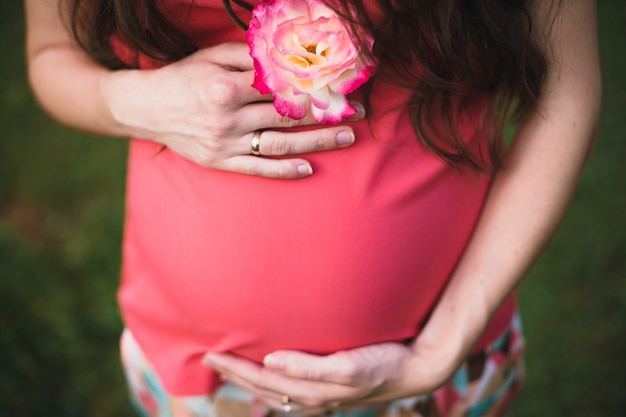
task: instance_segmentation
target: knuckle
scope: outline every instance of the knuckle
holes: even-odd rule
[[[223,153],[226,148],[224,141],[217,137],[211,137],[209,138],[203,139],[202,143],[202,147],[203,153],[206,158],[214,159]]]
[[[206,123],[206,129],[210,132],[217,137],[223,137],[231,134],[236,126],[235,120],[227,114],[220,112],[213,112],[207,116]]]
[[[232,107],[234,103],[236,103],[239,90],[239,86],[237,82],[226,74],[219,73],[214,75],[214,77],[206,87],[204,92],[206,101],[213,104],[213,106],[220,107]]]
[[[220,143],[216,141],[204,140],[201,145],[196,147],[194,151],[195,155],[195,159],[199,165],[209,168],[215,168],[219,163],[221,159],[221,153],[224,146]]]
[[[214,155],[219,155],[221,154],[227,149],[225,144],[223,140],[218,139],[214,139],[208,141],[206,146],[208,151],[209,151]]]
[[[197,157],[197,163],[202,166],[206,168],[211,168],[215,167],[215,161],[213,157],[208,153],[203,153]]]
[[[318,150],[326,149],[328,146],[329,145],[327,139],[326,141],[326,136],[320,133],[319,132],[316,136],[316,140],[315,142]]]
[[[249,164],[251,165],[246,165],[243,167],[241,173],[253,176],[258,176],[262,173],[261,172],[259,168],[256,164]]]
[[[274,138],[276,139],[266,141],[264,144],[262,141],[262,146],[268,150],[262,150],[262,153],[269,155],[277,155],[275,156],[286,155],[291,152],[291,147],[287,140],[283,138]]]
[[[289,179],[293,178],[293,175],[291,169],[290,169],[282,168],[284,169],[279,169],[277,172],[276,178],[281,179]]]

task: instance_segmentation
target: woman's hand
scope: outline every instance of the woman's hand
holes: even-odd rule
[[[259,153],[264,156],[286,156],[349,146],[355,139],[350,126],[320,126],[308,132],[278,132],[283,128],[314,124],[310,117],[297,121],[281,117],[274,109],[269,96],[262,96],[252,88],[253,68],[247,45],[240,43],[225,44],[202,50],[178,62],[153,70],[130,70],[110,71],[92,60],[80,49],[59,16],[60,0],[26,0],[27,42],[27,56],[30,82],[41,105],[55,119],[71,127],[106,136],[137,137],[154,141],[205,167],[274,178],[298,178],[312,174],[310,163],[300,158],[282,158],[278,160],[252,156],[251,142],[255,131],[263,130]],[[364,117],[361,110],[354,119]]]
[[[164,145],[184,157],[207,168],[278,178],[295,178],[307,176],[313,172],[310,165],[306,160],[295,158],[278,160],[251,155],[251,141],[256,130],[263,130],[260,145],[260,154],[264,156],[291,155],[333,149],[350,145],[354,140],[353,130],[347,126],[326,126],[302,132],[281,132],[276,129],[315,124],[310,116],[298,121],[280,116],[273,107],[271,96],[262,96],[252,86],[254,72],[247,45],[239,43],[230,43],[202,50],[185,59],[156,70],[133,70],[112,72],[102,80],[101,90],[114,119],[133,136],[151,140]],[[355,119],[364,117],[361,110]]]
[[[446,381],[455,368],[454,363],[438,371],[431,360],[438,360],[435,352],[420,351],[418,345],[408,346],[398,343],[382,343],[339,352],[326,356],[318,356],[295,351],[280,351],[267,355],[262,366],[250,361],[226,354],[209,353],[204,359],[204,363],[217,371],[227,380],[247,390],[271,408],[281,409],[283,396],[288,396],[291,409],[307,415],[312,415],[353,406],[384,402],[390,400],[432,392]]]

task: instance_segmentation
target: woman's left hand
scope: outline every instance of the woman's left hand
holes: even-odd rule
[[[288,398],[291,410],[307,415],[315,414],[331,410],[400,398],[433,391],[445,378],[421,378],[431,372],[416,372],[415,364],[421,364],[422,371],[426,370],[428,362],[418,357],[412,347],[397,343],[382,343],[338,352],[327,356],[318,356],[296,351],[278,351],[266,356],[264,360],[264,366],[232,355],[211,353],[206,355],[204,363],[217,371],[227,380],[245,389],[271,408],[280,409],[284,398]]]

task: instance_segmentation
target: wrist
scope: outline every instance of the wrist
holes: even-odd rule
[[[476,288],[472,291],[466,288],[462,291],[456,291],[455,286],[450,286],[438,304],[424,327],[411,346],[412,354],[411,366],[417,368],[426,366],[426,370],[420,372],[429,372],[425,377],[442,385],[458,368],[467,357],[482,334],[490,318],[489,313],[480,290]]]
[[[145,97],[145,94],[138,94],[141,89],[143,75],[137,70],[117,70],[115,71],[109,71],[100,78],[99,87],[99,91],[103,108],[101,113],[107,117],[110,133],[115,136],[133,137],[143,136],[144,131],[134,119],[141,108],[141,100],[137,95]]]

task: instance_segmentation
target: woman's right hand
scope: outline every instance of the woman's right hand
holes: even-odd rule
[[[354,133],[348,125],[320,126],[312,130],[293,132],[284,132],[277,129],[316,124],[310,116],[300,120],[293,120],[279,115],[273,106],[271,95],[262,95],[252,87],[254,72],[247,45],[240,43],[229,43],[201,50],[182,60],[155,70],[126,70],[110,72],[100,83],[101,92],[114,120],[130,135],[159,143],[191,161],[208,168],[273,178],[301,178],[312,174],[312,169],[308,161],[300,158],[271,159],[261,156],[283,156],[335,149],[348,146],[354,142]],[[251,141],[256,130],[261,130],[260,157],[251,155]],[[352,120],[362,118],[364,113],[361,109]]]

